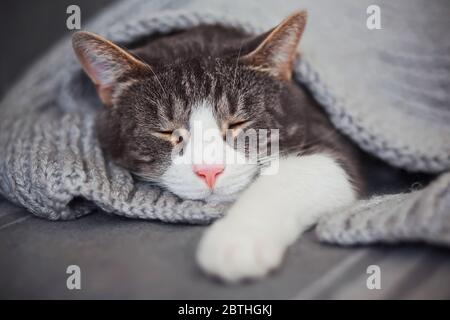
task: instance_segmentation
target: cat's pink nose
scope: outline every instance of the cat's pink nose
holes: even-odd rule
[[[218,164],[210,165],[202,164],[204,165],[194,165],[193,168],[194,173],[198,176],[205,181],[209,188],[213,188],[217,178],[224,170],[225,166],[223,165]]]

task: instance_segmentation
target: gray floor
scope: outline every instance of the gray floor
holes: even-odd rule
[[[322,298],[327,299],[450,298],[450,259],[446,250],[419,245],[394,247],[378,246],[367,248],[340,248],[317,243],[311,231],[289,250],[283,267],[268,278],[259,282],[236,285],[226,285],[203,275],[194,263],[195,248],[204,227],[196,226],[172,225],[131,220],[99,213],[72,222],[49,222],[32,216],[23,210],[5,201],[0,201],[0,299],[27,298],[37,299],[48,298],[88,298],[199,299],[305,299]],[[68,290],[66,286],[66,267],[74,264],[81,268],[81,290]],[[367,267],[374,264],[381,268],[381,290],[367,290]]]
[[[319,244],[311,231],[290,249],[282,269],[263,281],[235,286],[229,286],[204,276],[197,268],[193,259],[196,245],[205,227],[163,224],[125,219],[99,212],[78,220],[69,222],[51,222],[39,219],[0,198],[0,298],[119,298],[242,299],[301,299],[322,298],[331,299],[354,298],[450,298],[450,256],[448,250],[419,245],[395,246],[376,246],[360,248],[342,248]],[[37,2],[8,0],[3,2],[0,14],[0,31],[2,42],[0,53],[0,96],[4,93],[33,60],[48,48],[55,40],[68,33],[65,27],[65,8],[70,4],[80,4],[83,20],[110,1],[56,1],[44,0]],[[366,160],[370,193],[384,193],[407,189],[414,182],[426,183],[428,176],[413,175],[386,166],[369,156]],[[82,290],[70,292],[66,287],[66,267],[73,264],[79,265],[82,273]],[[366,268],[373,263],[381,268],[381,290],[368,290]]]

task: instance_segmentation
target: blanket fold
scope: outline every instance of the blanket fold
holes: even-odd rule
[[[317,227],[316,232],[320,240],[332,243],[344,245],[364,244],[380,242],[395,243],[405,241],[425,242],[440,245],[450,245],[450,173],[447,173],[422,190],[418,190],[408,193],[374,197],[369,200],[362,201],[348,209],[322,217]]]

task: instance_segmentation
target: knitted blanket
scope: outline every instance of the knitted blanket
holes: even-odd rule
[[[321,1],[257,0],[234,2],[223,0],[129,0],[113,4],[83,29],[97,33],[125,47],[144,36],[167,33],[203,24],[219,24],[241,28],[255,34],[268,30],[294,10],[308,9],[309,21],[301,46],[302,58],[295,63],[294,79],[307,86],[329,115],[334,125],[365,150],[395,166],[409,170],[440,173],[450,169],[450,32],[450,3],[445,0],[430,1],[422,0],[377,1],[381,8],[382,30],[369,30],[366,26],[366,10],[371,1]],[[221,216],[226,209],[225,205],[183,200],[149,183],[135,182],[129,173],[103,157],[93,130],[94,119],[101,106],[85,79],[72,51],[68,35],[33,66],[5,97],[0,105],[0,194],[36,215],[53,220],[77,218],[98,208],[108,212],[134,218],[155,219],[170,222],[205,223]],[[445,174],[425,189],[407,194],[383,196],[360,202],[355,206],[323,218],[317,229],[321,240],[348,244],[361,242],[405,240],[424,240],[436,243],[449,243],[450,174]]]

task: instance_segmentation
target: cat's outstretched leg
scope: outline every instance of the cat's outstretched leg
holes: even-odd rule
[[[345,171],[332,156],[325,153],[296,157],[292,156],[280,161],[278,174],[260,176],[242,195],[229,211],[226,216],[207,230],[200,242],[197,254],[197,260],[201,268],[208,273],[230,282],[234,282],[244,279],[260,278],[280,265],[284,254],[289,245],[293,243],[301,233],[316,223],[318,219],[322,214],[336,210],[349,205],[356,200],[356,193]]]

